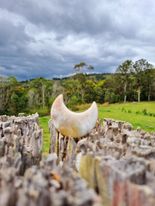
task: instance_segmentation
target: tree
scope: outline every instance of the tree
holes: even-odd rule
[[[18,114],[20,112],[25,112],[27,109],[27,105],[28,99],[27,97],[25,88],[21,85],[19,85],[15,87],[12,94],[11,94],[8,105],[8,111],[12,114]]]
[[[81,102],[84,103],[85,88],[85,80],[86,82],[85,74],[81,73],[81,72],[84,66],[85,67],[87,68],[85,69],[92,70],[95,68],[91,65],[88,65],[84,62],[80,62],[80,63],[75,65],[74,68],[78,73],[76,76],[79,81],[80,90]]]
[[[133,72],[135,79],[135,83],[137,91],[137,93],[138,97],[137,98],[139,103],[141,100],[141,91],[144,83],[145,75],[146,70],[148,70],[152,68],[153,66],[144,59],[139,59],[141,60],[137,60],[134,64],[133,66],[134,70]]]
[[[80,73],[85,66],[87,68],[85,69],[92,70],[95,68],[91,65],[88,65],[84,62],[80,62],[79,64],[75,64],[74,66],[74,70],[75,69],[77,73]]]
[[[85,90],[84,95],[84,102],[89,103],[94,102],[92,101],[97,101],[97,97],[95,89],[95,82],[93,80],[89,79],[88,78],[85,82],[84,92]]]
[[[94,70],[94,67],[92,65],[88,65],[87,68],[89,70]]]
[[[116,73],[118,73],[121,80],[124,86],[123,85],[124,95],[124,103],[126,102],[127,98],[127,87],[129,83],[131,73],[133,66],[133,62],[131,60],[127,60],[125,61],[120,65],[118,67],[116,71]]]
[[[75,69],[77,73],[80,73],[82,69],[82,68],[86,66],[86,63],[84,62],[80,62],[79,64],[75,64],[74,66],[74,70]]]
[[[155,79],[155,74],[153,68],[149,68],[151,69],[146,69],[145,74],[145,79],[144,84],[146,92],[148,102],[149,101],[151,100],[152,90],[153,92],[153,87]]]
[[[18,82],[16,78],[17,77],[11,76],[7,78],[9,84],[12,85],[16,85]]]
[[[113,103],[121,101],[121,97],[122,97],[121,93],[122,87],[119,86],[121,86],[118,80],[118,76],[117,76],[113,74],[109,75],[108,75],[105,80],[104,85],[104,101],[106,102]]]
[[[38,97],[38,106],[42,105],[42,108],[46,107],[45,106],[45,100],[46,86],[46,82],[47,80],[43,78],[39,77],[41,78],[37,78],[33,80],[33,84],[32,85],[38,92],[36,93],[36,97]]]

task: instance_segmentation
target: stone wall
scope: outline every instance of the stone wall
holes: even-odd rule
[[[51,134],[50,154],[46,157],[42,154],[42,138],[43,134],[38,122],[38,115],[34,114],[26,117],[22,116],[16,117],[0,116],[0,206],[43,206],[73,206],[97,206],[101,205],[108,206],[155,206],[155,133],[149,133],[139,129],[134,130],[131,124],[120,121],[115,121],[111,119],[105,119],[104,122],[99,122],[89,135],[78,140],[70,137],[64,137],[57,133],[51,121],[49,123]]]
[[[104,119],[104,125],[101,121],[96,128],[86,137],[77,142],[72,139],[68,140],[67,148],[65,148],[66,160],[72,163],[71,165],[77,169],[81,176],[86,179],[90,187],[94,188],[102,198],[103,205],[108,206],[155,206],[155,133],[149,133],[139,129],[135,130],[133,129],[131,124],[125,122],[112,120],[113,119]],[[62,155],[64,152],[64,145],[66,145],[66,140],[60,136],[59,139],[59,148],[50,148],[57,152],[58,152],[59,160],[62,161]],[[56,133],[53,132],[51,136],[51,141],[56,141]]]
[[[38,114],[25,117],[25,116],[16,117],[0,116],[0,206],[65,206],[96,206],[100,205],[100,199],[93,189],[88,188],[88,185],[85,180],[81,179],[77,173],[67,164],[58,163],[57,154],[52,153],[46,157],[42,156],[42,131],[39,126],[38,121]]]
[[[79,177],[71,167],[65,166],[57,166],[57,158],[56,154],[50,154],[46,160],[42,160],[39,166],[33,166],[27,169],[26,170],[24,176],[18,176],[16,172],[15,168],[11,168],[0,170],[0,206],[60,206],[99,206],[98,202],[99,202],[98,198],[94,191],[87,186],[86,182]]]
[[[38,114],[34,114],[26,117],[22,116],[17,117],[13,116],[10,117],[6,116],[0,116],[0,168],[12,167],[16,168],[16,169],[19,174],[23,174],[26,169],[35,164],[38,165],[41,159],[42,141],[42,131],[39,126],[38,121]]]

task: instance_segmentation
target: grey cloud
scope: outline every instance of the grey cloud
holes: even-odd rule
[[[16,75],[18,79],[25,79],[39,76],[50,77],[57,75],[72,73],[74,64],[80,61],[85,61],[95,66],[96,72],[113,72],[119,64],[126,59],[129,58],[134,60],[138,58],[147,58],[151,63],[155,63],[154,55],[155,51],[154,45],[155,41],[155,27],[154,23],[155,13],[155,2],[152,0],[145,1],[131,0],[122,1],[124,0],[113,1],[103,0],[74,0],[70,1],[58,0],[46,0],[42,1],[34,0],[1,0],[0,5],[0,65],[1,67],[0,74],[5,75]]]
[[[53,1],[47,0],[42,1],[30,0],[25,1],[15,0],[17,1],[12,0],[8,1],[2,0],[1,4],[2,8],[8,9],[9,11],[17,13],[25,17],[29,21],[48,30],[57,29],[57,31],[69,32],[78,33],[85,32],[91,34],[111,32],[111,31],[116,34],[120,32],[124,35],[130,34],[126,32],[129,26],[132,30],[136,29],[134,26],[136,22],[132,14],[133,12],[138,12],[138,9],[135,11],[130,9],[129,12],[124,13],[124,8],[121,6],[124,4],[119,1],[111,2],[99,0],[98,1],[94,0],[85,0],[84,2],[81,0],[76,1],[52,0]],[[131,26],[128,20],[128,17],[135,21]],[[137,7],[139,9],[139,5],[132,5]],[[126,7],[128,6],[125,2],[124,5]]]

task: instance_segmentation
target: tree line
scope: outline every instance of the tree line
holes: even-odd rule
[[[42,78],[38,78],[21,82],[17,81],[16,77],[0,78],[0,114],[17,114],[22,112],[27,113],[39,112],[41,116],[42,115],[50,114],[49,113],[51,105],[55,98],[58,94],[63,93],[66,104],[72,109],[76,110],[76,106],[80,104],[90,103],[95,100],[97,103],[101,103],[107,102],[111,103],[131,101],[155,101],[155,70],[153,66],[146,59],[141,59],[134,62],[131,60],[127,60],[121,63],[113,74],[85,74],[82,72],[82,68],[85,67],[90,70],[94,70],[94,67],[83,62],[73,66],[76,71],[76,75],[67,78],[59,79],[54,79],[50,80]]]

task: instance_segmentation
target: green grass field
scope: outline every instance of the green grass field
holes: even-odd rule
[[[143,102],[139,103],[133,102],[135,103],[115,104],[108,104],[98,105],[99,109],[99,118],[111,118],[126,121],[131,123],[134,127],[135,128],[139,127],[147,131],[155,131],[155,102]],[[44,116],[46,117],[41,117],[39,118],[41,127],[43,128],[44,134],[44,142],[43,151],[48,153],[50,141],[50,136],[48,128],[48,121],[50,117],[48,116]],[[90,105],[82,105],[78,107],[80,111],[87,109]]]
[[[40,117],[39,120],[40,125],[43,130],[43,151],[44,153],[48,153],[49,152],[50,138],[50,134],[48,126],[48,122],[50,118],[50,116],[43,116],[45,117]]]

